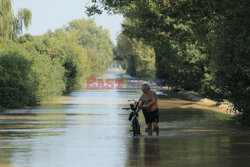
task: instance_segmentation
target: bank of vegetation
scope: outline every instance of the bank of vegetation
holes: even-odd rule
[[[49,31],[45,35],[33,36],[29,34],[21,35],[23,29],[28,27],[31,23],[32,12],[27,9],[20,9],[16,17],[13,15],[11,0],[1,0],[0,3],[0,107],[2,111],[3,108],[13,108],[36,105],[44,101],[50,100],[57,96],[71,92],[75,88],[81,86],[84,82],[86,77],[99,75],[107,70],[109,64],[113,58],[113,45],[110,39],[109,32],[101,27],[98,27],[93,20],[80,19],[72,21],[66,26],[53,32]]]
[[[164,79],[166,85],[196,91],[205,96],[220,101],[226,99],[234,105],[234,109],[241,113],[241,122],[250,125],[250,63],[249,59],[250,47],[250,24],[249,20],[250,10],[250,0],[212,0],[208,1],[198,0],[184,0],[180,1],[172,0],[133,0],[129,1],[119,0],[104,0],[100,1],[92,0],[93,4],[87,8],[87,13],[90,15],[97,13],[102,13],[103,9],[109,12],[122,14],[125,19],[122,33],[118,39],[118,44],[115,51],[117,60],[121,61],[129,73],[138,77],[149,77],[148,70],[152,74],[156,73],[155,77]]]

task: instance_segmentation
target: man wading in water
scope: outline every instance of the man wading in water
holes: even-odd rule
[[[147,125],[148,131],[148,135],[151,136],[152,136],[152,123],[153,125],[153,126],[156,131],[156,134],[158,137],[159,133],[159,129],[158,125],[159,119],[159,111],[157,101],[157,97],[155,92],[150,90],[150,88],[148,84],[142,84],[142,90],[143,94],[140,98],[139,101],[140,101],[138,110],[136,111],[137,113],[142,109],[143,114],[145,118],[145,121]]]

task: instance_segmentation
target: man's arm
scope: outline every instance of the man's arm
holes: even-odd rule
[[[142,99],[140,98],[138,107],[136,111],[137,113],[143,108],[144,102],[140,100]]]

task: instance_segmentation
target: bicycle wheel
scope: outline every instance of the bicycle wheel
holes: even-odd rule
[[[137,119],[135,119],[134,121],[133,119],[132,125],[133,131],[133,135],[136,136],[136,135],[140,135],[140,127]]]

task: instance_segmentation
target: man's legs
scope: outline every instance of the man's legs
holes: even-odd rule
[[[147,123],[148,133],[149,136],[152,136],[152,123]]]
[[[153,126],[156,132],[157,137],[159,134],[159,127],[157,122],[153,122]]]

